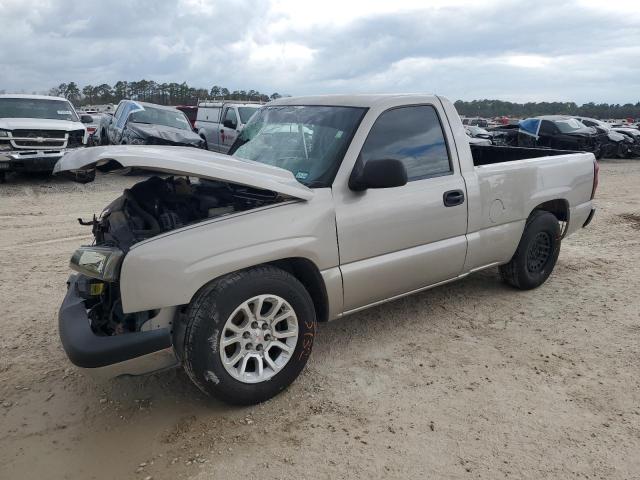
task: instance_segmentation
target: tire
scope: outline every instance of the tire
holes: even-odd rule
[[[230,274],[212,282],[201,289],[188,306],[184,348],[184,367],[191,380],[205,393],[230,404],[239,405],[251,405],[266,401],[288,387],[302,371],[310,355],[316,330],[316,317],[313,302],[307,290],[294,276],[283,270],[269,266],[262,266]],[[286,316],[285,320],[274,321],[269,328],[257,323],[272,314],[277,319]],[[257,315],[258,304],[267,306],[271,309]],[[289,353],[277,346],[277,342],[285,342]],[[284,301],[282,308],[277,310],[278,298]],[[238,362],[233,362],[238,355],[243,355]],[[223,340],[232,344],[225,346],[221,345]],[[223,358],[232,363],[225,366]],[[286,334],[289,338],[274,338]],[[247,307],[251,312],[251,316],[246,313]],[[294,329],[298,335],[293,338]]]
[[[509,263],[498,267],[502,278],[508,285],[524,290],[536,288],[543,284],[551,274],[558,258],[561,244],[560,233],[560,228],[557,218],[551,213],[537,209],[530,216],[526,223],[523,234],[515,253]]]
[[[103,146],[109,145],[109,142],[106,130],[102,129],[101,131],[100,144]]]

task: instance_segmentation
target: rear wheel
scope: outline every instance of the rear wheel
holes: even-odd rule
[[[524,232],[515,253],[509,263],[501,266],[499,270],[504,281],[513,286],[520,289],[533,289],[543,284],[551,274],[558,258],[560,249],[560,228],[557,218],[551,213],[539,210],[532,213],[527,221]]]
[[[202,391],[231,404],[248,405],[265,401],[283,390],[295,380],[305,366],[311,351],[315,334],[316,320],[313,303],[306,289],[294,276],[278,268],[267,266],[254,268],[228,275],[213,282],[199,291],[189,306],[187,314],[187,328],[185,333],[184,366],[189,376]]]

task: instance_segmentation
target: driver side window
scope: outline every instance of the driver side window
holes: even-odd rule
[[[238,122],[237,121],[237,116],[234,109],[232,107],[228,107],[226,111],[223,119],[223,123],[226,121],[230,121],[233,125],[237,126]]]
[[[438,115],[434,107],[429,105],[420,105],[390,109],[380,115],[371,129],[361,151],[361,159],[363,163],[371,160],[394,159],[400,160],[406,167],[408,182],[438,176],[448,175],[453,173],[448,150],[444,135]]]

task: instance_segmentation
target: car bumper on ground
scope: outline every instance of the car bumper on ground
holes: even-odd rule
[[[95,376],[106,378],[111,378],[126,375],[141,375],[178,366],[179,363],[173,349],[171,334],[167,328],[110,336],[97,336],[91,328],[83,298],[79,295],[77,287],[78,275],[71,275],[68,281],[68,290],[59,312],[59,334],[64,349],[71,362]]]

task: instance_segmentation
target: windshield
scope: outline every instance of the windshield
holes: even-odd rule
[[[239,117],[240,115],[240,120],[242,124],[246,124],[254,113],[260,108],[258,107],[238,107]]]
[[[291,171],[297,180],[310,187],[321,187],[330,185],[353,135],[366,111],[366,108],[323,106],[274,106],[261,108],[251,119],[242,131],[229,153],[237,157],[283,168]]]
[[[585,127],[582,123],[575,119],[567,119],[565,120],[558,120],[554,121],[555,124],[559,129],[562,133],[569,133],[585,128]]]
[[[191,130],[190,125],[185,115],[180,110],[163,109],[151,107],[144,105],[140,105],[144,110],[138,110],[131,114],[129,118],[129,122],[143,123],[166,126],[184,130]]]
[[[79,120],[71,104],[67,100],[20,98],[0,98],[0,118],[31,118],[46,119],[65,120],[78,122]]]

